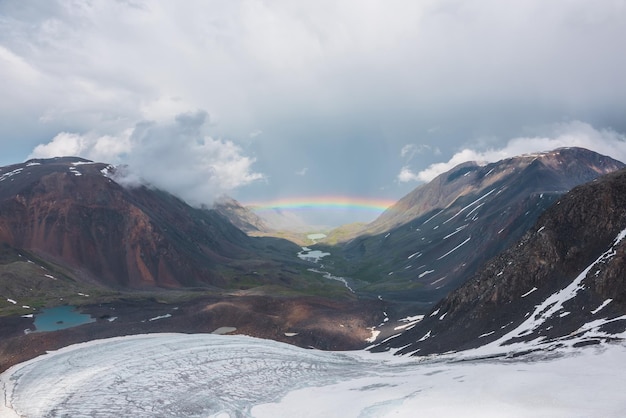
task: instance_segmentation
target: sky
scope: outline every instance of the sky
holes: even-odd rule
[[[398,199],[424,182],[466,160],[493,161],[514,155],[574,145],[583,146],[626,162],[626,0],[517,0],[506,2],[494,0],[301,0],[192,0],[181,2],[150,0],[0,0],[0,165],[51,156],[76,155],[97,161],[128,165],[129,180],[137,179],[174,193],[194,205],[209,204],[224,193],[244,203],[347,197],[376,201]],[[342,209],[301,211],[308,222],[327,225],[371,220],[377,213],[349,205]]]

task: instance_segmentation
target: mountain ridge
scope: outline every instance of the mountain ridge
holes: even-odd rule
[[[415,302],[425,313],[437,301],[459,285],[485,262],[520,238],[542,213],[566,191],[579,184],[624,167],[623,163],[588,150],[579,148],[563,148],[553,151],[511,158],[481,166],[474,163],[465,163],[439,176],[429,183],[419,186],[360,232],[358,236],[338,246],[340,255],[332,260],[333,274],[359,278],[370,282],[359,290],[394,300]],[[337,252],[336,248],[330,247],[329,251]]]
[[[377,346],[376,351],[397,348],[399,354],[423,355],[468,349],[496,343],[503,347],[518,342],[538,341],[542,342],[559,341],[593,332],[586,340],[588,344],[594,344],[626,329],[626,185],[626,171],[624,169],[575,188],[557,201],[517,243],[490,261],[468,281],[434,306],[424,318],[410,329]]]
[[[173,288],[203,286],[223,288],[239,286],[230,279],[236,275],[244,282],[270,283],[276,281],[271,278],[246,276],[246,271],[265,264],[273,270],[281,272],[281,252],[297,252],[299,247],[285,240],[252,238],[234,226],[216,211],[191,207],[171,194],[145,186],[123,187],[114,180],[115,168],[107,164],[91,162],[83,159],[66,157],[42,160],[32,160],[0,169],[0,240],[14,247],[31,250],[40,255],[73,268],[81,277],[116,287],[142,288],[147,287],[168,287]]]

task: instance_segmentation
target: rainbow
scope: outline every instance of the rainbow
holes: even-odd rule
[[[337,196],[319,196],[317,197],[300,197],[286,198],[263,202],[249,202],[244,205],[255,211],[273,210],[277,209],[292,210],[304,210],[308,209],[323,210],[357,210],[381,213],[397,202],[396,201],[387,199],[379,199]]]

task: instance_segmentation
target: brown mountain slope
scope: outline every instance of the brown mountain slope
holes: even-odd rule
[[[280,263],[270,260],[282,257],[275,248],[280,247],[288,254],[295,254],[299,248],[285,241],[251,238],[231,224],[215,211],[192,208],[179,199],[164,192],[143,186],[128,188],[123,187],[114,180],[112,167],[75,158],[57,158],[46,160],[34,160],[0,169],[0,240],[14,247],[28,250],[42,257],[69,267],[82,278],[123,288],[216,286],[222,288],[237,287],[249,282],[280,282],[280,277],[263,278],[261,273],[251,277],[253,271],[261,266],[281,271]]]

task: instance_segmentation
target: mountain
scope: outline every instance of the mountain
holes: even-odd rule
[[[296,211],[283,209],[284,208],[274,208],[268,209],[259,210],[255,212],[273,231],[290,231],[296,233],[307,233],[313,231],[324,231],[330,228],[326,226],[312,225],[302,218]]]
[[[83,281],[98,283],[117,288],[165,287],[169,288],[196,287],[236,288],[289,281],[293,275],[283,269],[284,254],[295,254],[300,248],[284,240],[253,238],[249,237],[216,211],[191,207],[171,194],[147,186],[124,187],[116,181],[116,169],[109,165],[70,157],[33,160],[0,169],[0,241],[14,248],[26,250],[43,259],[64,266]]]
[[[333,273],[366,281],[358,290],[398,301],[410,301],[425,312],[437,301],[459,286],[488,260],[513,244],[535,223],[538,217],[562,195],[573,187],[623,167],[623,163],[582,148],[564,148],[553,151],[511,158],[482,166],[472,162],[462,164],[415,189],[382,214],[355,238],[330,251],[338,254],[332,262]]]
[[[243,206],[234,199],[227,196],[223,196],[214,203],[213,208],[219,214],[228,219],[230,223],[246,233],[269,232],[270,230],[265,221],[251,210]]]
[[[555,203],[517,243],[490,261],[468,281],[437,304],[422,321],[414,324],[412,328],[378,346],[377,351],[400,347],[399,353],[427,354],[463,350],[489,344],[502,348],[517,342],[561,343],[576,337],[584,337],[580,344],[596,344],[626,330],[626,170],[621,170],[574,189]]]

